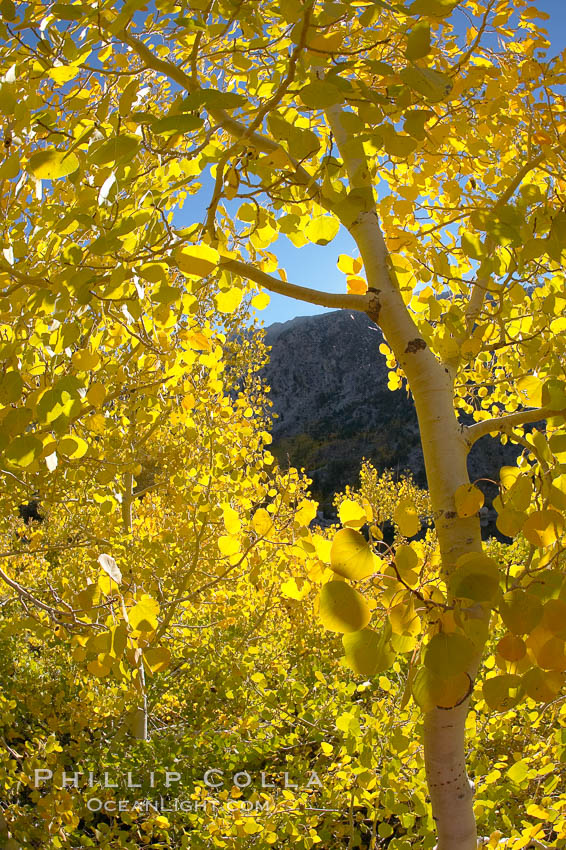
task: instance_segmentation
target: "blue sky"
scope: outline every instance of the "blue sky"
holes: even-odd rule
[[[333,292],[344,291],[345,281],[344,275],[338,271],[336,264],[339,254],[344,253],[353,255],[357,253],[350,235],[343,228],[328,246],[306,245],[299,249],[295,248],[284,235],[268,249],[279,257],[281,267],[285,268],[290,282],[317,289]],[[533,0],[533,5],[550,15],[550,20],[540,23],[548,29],[551,45],[550,54],[556,55],[566,48],[566,0]],[[308,315],[325,312],[325,308],[310,305],[282,296],[271,294],[271,301],[268,307],[259,313],[258,317],[266,326],[276,322],[283,322],[300,315]],[[201,193],[186,203],[192,214],[198,213],[192,220],[197,220],[204,216],[204,208],[197,212],[195,202],[200,201]],[[203,198],[203,205],[208,202],[208,192]]]

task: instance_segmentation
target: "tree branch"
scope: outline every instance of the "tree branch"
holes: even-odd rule
[[[537,156],[528,160],[519,170],[506,188],[492,206],[492,212],[495,212],[509,201],[526,176],[543,161],[547,155],[544,151]],[[473,285],[466,312],[466,324],[468,331],[471,331],[482,309],[489,283],[489,278],[479,278]],[[491,254],[495,246],[494,240],[490,238],[486,244],[486,253]],[[553,149],[552,153],[557,152]]]
[[[505,432],[514,427],[521,425],[542,421],[549,417],[566,413],[566,411],[560,411],[554,410],[549,407],[542,407],[515,412],[508,415],[481,421],[473,425],[469,426],[465,429],[466,441],[470,447],[482,437],[490,433]]]
[[[237,260],[223,259],[219,267],[232,272],[257,283],[272,292],[290,297],[304,302],[335,309],[351,309],[363,312],[367,312],[370,306],[370,296],[344,293],[327,293],[282,281],[258,269],[252,265]]]

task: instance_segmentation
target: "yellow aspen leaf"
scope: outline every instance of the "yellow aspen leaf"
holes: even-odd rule
[[[517,675],[506,674],[497,676],[484,680],[482,688],[484,698],[488,706],[495,711],[502,711],[513,707],[519,701],[521,693],[520,689],[521,685],[521,678]]]
[[[89,662],[87,665],[87,671],[98,678],[103,678],[109,675],[111,671],[112,660],[111,656],[104,654],[100,654],[98,658]]]
[[[232,535],[240,533],[241,527],[241,523],[238,512],[228,505],[223,508],[223,521],[227,532]]]
[[[566,640],[566,602],[562,599],[550,599],[544,604],[543,611],[543,626],[555,636],[559,637],[563,640]]]
[[[314,534],[312,537],[312,541],[318,558],[325,564],[330,564],[332,541],[323,537],[321,534]]]
[[[539,668],[533,667],[522,676],[522,685],[526,694],[534,700],[538,702],[550,702],[555,699],[563,686],[564,682],[564,674],[560,671],[543,671]]]
[[[120,658],[126,649],[128,638],[127,626],[125,622],[121,622],[110,629],[110,633],[111,637],[109,654],[114,658]]]
[[[229,557],[240,552],[241,548],[240,540],[235,536],[229,534],[227,535],[223,535],[218,538],[218,547],[222,555],[226,557]]]
[[[477,602],[485,602],[493,600],[498,592],[501,575],[496,562],[482,553],[478,552],[465,555],[458,559],[456,568],[450,576],[448,583],[450,589],[455,598],[470,599]]]
[[[107,392],[105,386],[101,383],[93,383],[89,388],[86,396],[89,403],[95,407],[101,407],[106,399]]]
[[[74,353],[72,356],[71,361],[75,369],[79,371],[90,371],[96,368],[100,361],[100,357],[97,352],[91,351],[87,349],[83,349]]]
[[[203,333],[198,330],[187,335],[186,341],[189,348],[199,351],[211,351],[212,347],[210,339]]]
[[[560,671],[561,672],[566,671],[566,662],[565,645],[564,641],[559,638],[554,636],[544,643],[542,647],[536,652],[536,659],[539,666],[544,670]]]
[[[523,533],[529,542],[540,548],[544,548],[554,544],[564,530],[564,519],[562,515],[556,511],[551,509],[536,511],[528,516],[523,525]]]
[[[497,645],[497,650],[501,657],[510,662],[517,662],[525,656],[527,649],[525,642],[518,636],[511,633],[507,633],[500,640]]]
[[[340,50],[344,36],[342,31],[336,29],[335,31],[318,33],[307,38],[307,48],[316,51],[327,53],[332,53]]]
[[[305,236],[313,243],[321,245],[327,245],[337,234],[340,226],[338,220],[332,216],[323,215],[325,216],[317,216],[309,220],[305,229]]]
[[[475,233],[469,232],[464,232],[461,236],[461,243],[462,249],[466,255],[474,259],[481,259],[484,252],[483,246],[479,237]]]
[[[476,487],[472,484],[458,486],[454,496],[458,517],[465,518],[473,516],[480,510],[484,503],[484,494]]]
[[[47,73],[50,78],[59,84],[64,84],[75,78],[79,72],[79,67],[72,65],[61,65],[49,69]]]
[[[193,393],[189,393],[182,398],[181,404],[184,410],[188,411],[194,409],[196,401]]]
[[[522,530],[526,517],[525,512],[503,508],[498,514],[496,520],[496,526],[499,531],[507,537],[514,538]]]
[[[431,38],[430,25],[425,21],[420,20],[416,23],[409,32],[407,40],[407,45],[405,51],[405,57],[412,61],[422,58],[430,52],[431,46]]]
[[[420,618],[415,611],[412,601],[407,602],[403,601],[389,608],[387,615],[393,633],[397,635],[410,635],[415,636],[420,634],[422,627]]]
[[[0,377],[0,403],[6,405],[17,402],[20,398],[22,394],[24,384],[19,372],[14,370],[10,370]]]
[[[393,518],[399,528],[400,533],[405,537],[411,537],[415,535],[420,531],[421,523],[417,513],[416,507],[413,501],[405,499],[400,501],[394,511]]]
[[[361,630],[369,623],[371,616],[370,610],[363,596],[349,585],[342,581],[330,581],[323,585],[319,599],[319,616],[323,625],[327,630],[344,634]]]
[[[75,436],[66,436],[57,443],[57,449],[59,453],[65,456],[69,459],[74,460],[82,458],[88,452],[88,443],[82,438]]]
[[[57,150],[52,148],[49,148],[44,150],[38,151],[31,156],[26,169],[35,177],[39,179],[53,180],[67,176],[71,174],[77,170],[79,166],[79,161],[75,154]]]
[[[295,516],[295,522],[303,526],[308,527],[312,520],[316,517],[317,513],[318,503],[312,500],[304,499],[298,504]]]
[[[215,298],[216,306],[221,313],[228,314],[233,313],[240,306],[243,296],[243,290],[236,287],[234,287],[228,290],[218,292]]]
[[[542,403],[542,394],[544,383],[537,376],[531,375],[521,378],[517,383],[517,389],[520,397],[523,404],[534,407],[539,407]]]
[[[338,258],[337,265],[338,269],[347,275],[351,276],[356,275],[361,271],[363,264],[361,258],[353,258],[345,254],[340,254]]]
[[[346,499],[340,504],[339,513],[339,518],[342,525],[354,528],[359,528],[366,524],[368,520],[366,509],[357,502],[351,499]]]
[[[347,292],[351,294],[366,294],[368,287],[367,282],[364,278],[360,277],[347,277]]]
[[[416,552],[411,545],[399,545],[395,551],[395,563],[399,572],[402,574],[415,569],[419,562],[419,558]]]
[[[536,596],[523,590],[516,590],[506,593],[499,605],[499,611],[503,622],[509,631],[516,635],[530,634],[540,622],[543,615],[543,608],[540,599]]]
[[[417,670],[411,686],[411,692],[416,703],[425,714],[437,707],[448,709],[457,706],[469,695],[471,688],[471,680],[464,671],[451,676],[438,676],[424,665]]]
[[[173,256],[178,267],[188,278],[199,279],[208,276],[218,265],[220,258],[218,251],[210,246],[203,244],[188,244],[176,249]]]
[[[252,519],[252,527],[258,536],[263,537],[270,533],[273,527],[273,523],[272,516],[263,508],[259,508],[255,513]]]
[[[301,578],[297,580],[296,578],[292,577],[281,585],[281,592],[287,597],[299,601],[305,598],[309,591],[311,586],[309,582]]]
[[[334,537],[331,549],[331,567],[334,572],[346,578],[356,581],[366,578],[374,573],[375,567],[373,552],[362,534],[352,528],[345,528],[338,531]]]
[[[143,594],[140,599],[128,612],[128,619],[132,629],[143,631],[153,631],[157,628],[158,622],[157,617],[159,613],[160,607],[157,601],[147,594]]]
[[[270,297],[268,293],[263,291],[253,297],[251,303],[254,308],[258,310],[263,310],[269,305],[270,301]]]
[[[143,661],[148,666],[152,673],[161,672],[165,670],[170,666],[171,656],[170,650],[165,647],[150,647],[145,649],[143,655]]]

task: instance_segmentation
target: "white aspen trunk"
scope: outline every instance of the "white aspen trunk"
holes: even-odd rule
[[[372,309],[368,313],[380,326],[407,378],[415,401],[428,484],[441,556],[443,576],[449,575],[460,555],[482,549],[479,517],[459,518],[455,510],[454,493],[459,486],[469,483],[467,468],[468,446],[453,407],[453,378],[450,368],[437,361],[420,337],[388,269],[386,247],[374,211],[366,211],[351,229],[363,258],[370,290],[374,297]],[[465,726],[469,700],[451,709],[434,709],[426,714],[424,721],[424,755],[427,780],[438,840],[437,850],[476,850],[478,841],[473,806],[473,791],[466,772]],[[473,680],[481,655],[481,648],[469,674]]]
[[[472,551],[481,551],[482,546],[479,520],[478,516],[462,519],[455,514],[454,493],[458,486],[469,483],[467,468],[467,448],[453,409],[451,382],[446,392],[434,387],[432,394],[424,389],[415,397],[428,482],[441,555],[443,574],[448,575],[460,555]],[[436,708],[426,713],[424,720],[424,753],[427,781],[438,838],[437,850],[476,850],[478,841],[473,805],[473,789],[468,777],[466,767],[465,726],[469,703],[467,698],[462,704],[450,709]],[[479,649],[473,666],[468,672],[473,680],[480,661],[481,649]]]

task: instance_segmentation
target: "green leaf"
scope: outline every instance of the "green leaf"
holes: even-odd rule
[[[497,676],[484,680],[482,688],[484,698],[489,707],[495,711],[502,711],[507,710],[515,706],[519,701],[521,697],[521,676],[506,674]]]
[[[337,87],[327,81],[317,80],[310,83],[299,92],[300,97],[305,106],[314,109],[322,109],[343,102],[343,96]]]
[[[384,124],[380,126],[378,134],[381,138],[382,145],[389,156],[394,156],[400,158],[406,158],[415,151],[418,146],[416,139],[410,135],[404,135],[397,133],[391,125]]]
[[[407,11],[411,15],[427,15],[433,17],[443,17],[449,15],[458,4],[459,0],[415,0]]]
[[[401,70],[400,76],[404,83],[431,102],[438,102],[444,100],[451,92],[453,85],[451,79],[447,76],[432,69],[413,66],[409,66]]]
[[[151,130],[154,134],[163,135],[184,134],[198,129],[203,126],[203,121],[199,116],[188,113],[179,113],[166,116],[155,121],[151,125]]]
[[[429,110],[424,110],[418,109],[407,112],[404,117],[404,129],[407,134],[420,141],[424,140],[426,137],[425,124],[434,114]]]
[[[182,103],[183,110],[188,111],[198,110],[201,106],[207,109],[220,109],[229,110],[245,106],[249,101],[244,95],[234,92],[225,92],[213,89],[202,89],[190,94]]]
[[[350,528],[343,528],[336,533],[333,540],[330,554],[332,571],[344,577],[356,581],[364,579],[373,574],[376,570],[373,553],[368,543],[360,532]]]
[[[72,437],[66,437],[59,441],[57,445],[57,451],[70,459],[74,460],[82,458],[88,452],[88,444],[84,439],[74,436]]]
[[[31,156],[26,169],[35,177],[39,179],[53,180],[61,178],[69,175],[76,171],[79,166],[79,161],[75,154],[57,150],[53,148],[38,151]]]
[[[465,562],[460,564],[451,575],[448,583],[451,591],[455,598],[464,598],[479,602],[492,601],[498,592],[501,575],[496,563],[491,559],[480,553],[475,553],[467,558]]]
[[[411,684],[411,692],[416,703],[425,713],[437,707],[445,709],[453,708],[465,700],[471,691],[471,679],[464,671],[451,676],[438,676],[425,666],[418,669]]]
[[[349,585],[341,581],[330,581],[322,586],[319,599],[319,615],[323,625],[328,630],[344,634],[361,630],[369,623],[371,616],[370,610],[363,596]]]
[[[23,381],[19,372],[14,370],[9,370],[0,377],[0,404],[7,405],[17,402],[21,397],[23,390]]]
[[[418,21],[411,30],[408,35],[407,44],[405,52],[405,57],[411,61],[422,58],[430,52],[431,46],[431,38],[430,25],[425,21]]]
[[[130,160],[137,154],[140,143],[140,138],[132,134],[121,134],[123,135],[113,136],[98,144],[89,149],[89,158],[92,163],[98,166],[106,165],[126,159]]]
[[[426,648],[424,664],[434,674],[442,678],[449,678],[468,670],[476,654],[476,649],[471,641],[462,634],[454,633],[439,633],[432,637]]]
[[[76,5],[55,3],[50,10],[51,12],[57,19],[67,21],[79,21],[84,20],[85,16],[89,17],[89,13],[93,11],[88,5]]]
[[[22,468],[27,468],[36,460],[40,457],[43,450],[43,445],[41,441],[31,435],[27,434],[16,437],[8,446],[5,452],[6,459],[14,466]]]
[[[527,760],[523,759],[514,763],[507,771],[507,775],[514,783],[519,784],[527,778],[529,767]]]
[[[468,257],[479,260],[483,258],[484,254],[484,249],[480,238],[474,233],[467,231],[461,234],[461,246],[463,251]]]
[[[543,609],[541,601],[534,595],[522,590],[515,590],[506,594],[499,606],[500,615],[507,629],[515,635],[529,634],[539,623],[543,615]]]
[[[386,670],[393,664],[395,655],[384,635],[369,628],[365,628],[359,631],[343,635],[342,641],[344,648],[347,665],[356,673],[365,677],[370,677]]]

